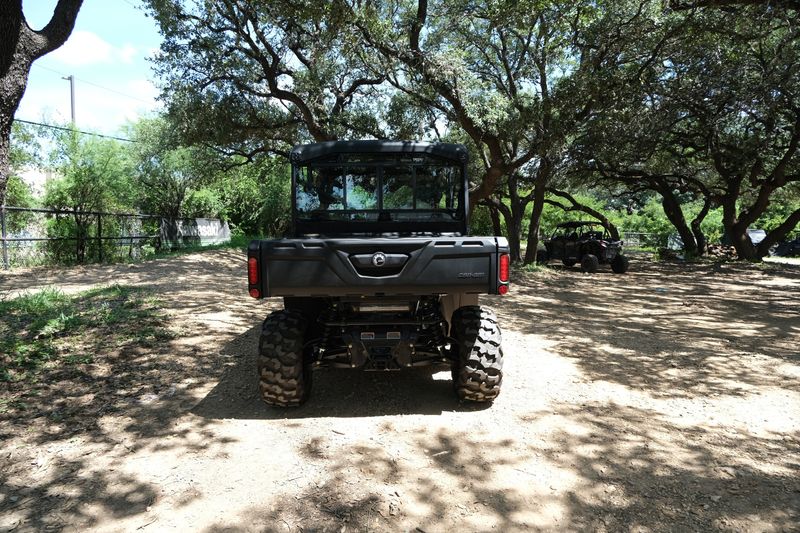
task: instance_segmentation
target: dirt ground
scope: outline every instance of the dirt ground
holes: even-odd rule
[[[156,347],[101,354],[83,370],[83,380],[52,377],[25,411],[0,416],[0,530],[15,531],[458,531],[800,531],[800,266],[673,263],[632,262],[631,273],[620,277],[604,271],[591,277],[563,267],[544,274],[518,275],[508,297],[486,297],[482,302],[495,308],[502,324],[506,362],[503,392],[491,407],[460,406],[452,394],[449,374],[426,371],[375,373],[317,370],[311,400],[302,408],[281,411],[262,404],[256,395],[255,352],[261,319],[278,302],[257,302],[246,296],[244,255],[224,249],[137,264],[0,274],[0,295],[51,284],[70,292],[111,283],[148,287],[160,298],[176,337]]]

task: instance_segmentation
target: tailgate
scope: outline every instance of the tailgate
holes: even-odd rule
[[[253,241],[250,245],[248,255],[259,259],[259,288],[263,296],[366,296],[465,293],[497,294],[498,280],[498,253],[508,253],[507,240],[496,237],[451,237],[419,238],[313,239],[290,239]]]

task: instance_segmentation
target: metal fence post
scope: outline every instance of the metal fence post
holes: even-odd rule
[[[8,257],[7,241],[6,220],[5,213],[6,215],[5,205],[0,205],[0,235],[2,239],[2,247],[3,263],[4,269],[8,270],[10,267]]]
[[[97,219],[97,235],[99,251],[99,260],[102,264],[103,260],[103,252],[102,229],[102,215],[98,212]]]

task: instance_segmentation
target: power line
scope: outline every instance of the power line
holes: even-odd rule
[[[64,131],[73,131],[81,134],[105,138],[127,142],[139,142],[134,140],[125,138],[84,131],[60,126],[52,125],[21,119],[16,119],[15,117],[14,121],[26,124],[38,126],[53,129]]]
[[[107,91],[113,93],[147,104],[153,104],[153,101],[147,101],[132,95],[121,92],[81,78],[75,77],[76,80],[81,82]],[[45,66],[38,63],[33,63],[33,66],[58,74],[62,76],[67,76],[66,73]]]

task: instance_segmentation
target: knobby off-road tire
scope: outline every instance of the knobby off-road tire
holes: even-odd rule
[[[598,271],[599,265],[599,260],[597,256],[593,254],[587,254],[582,258],[581,263],[581,271],[588,273],[594,273]]]
[[[453,380],[455,391],[459,399],[474,402],[491,402],[499,395],[502,381],[503,352],[501,346],[501,332],[494,314],[490,309],[478,306],[464,306],[453,312],[452,322],[453,336],[457,342],[458,357],[453,364]]]
[[[301,405],[307,400],[311,389],[311,373],[310,364],[304,360],[303,345],[307,325],[303,315],[295,311],[280,310],[269,314],[263,323],[259,344],[258,372],[259,376],[259,386],[262,398],[267,404],[284,407]]]
[[[614,273],[622,274],[627,272],[629,267],[629,261],[627,257],[623,255],[616,255],[612,260],[610,264],[611,268]]]

